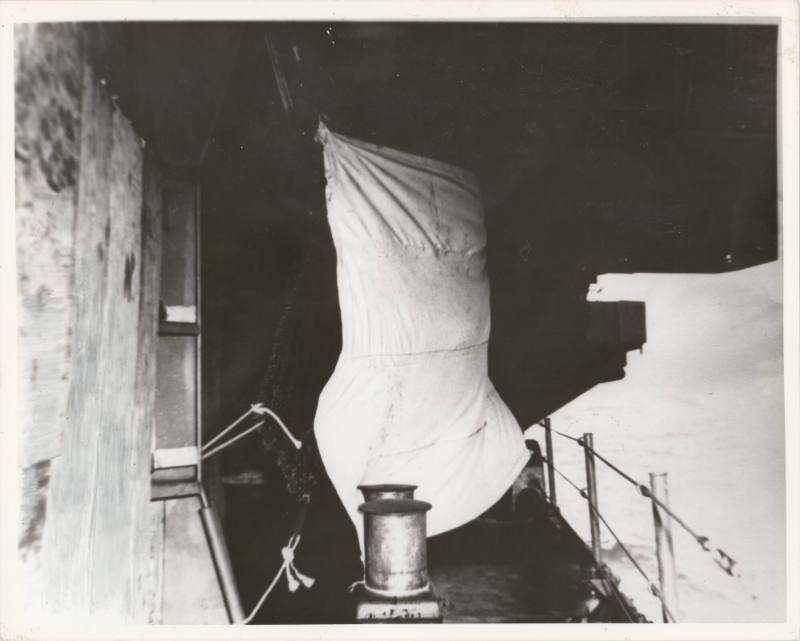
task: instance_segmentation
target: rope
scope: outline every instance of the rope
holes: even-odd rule
[[[604,457],[598,453],[592,448],[588,446],[583,438],[579,438],[575,440],[579,445],[591,453],[619,475],[621,476],[630,483],[637,487],[644,487],[634,479]]]
[[[290,538],[286,546],[281,549],[281,554],[283,562],[273,579],[251,612],[241,623],[245,625],[249,623],[262,606],[264,602],[276,585],[281,576],[285,574],[290,592],[296,592],[302,584],[306,588],[311,588],[316,580],[300,572],[294,565],[294,552],[300,541],[301,537],[299,533],[295,533]]]
[[[631,553],[612,528],[604,517],[588,499],[587,494],[585,489],[579,487],[557,468],[553,464],[553,469],[572,487],[585,499],[587,499],[588,504],[593,513],[599,518],[636,569],[642,576],[645,580],[652,594],[658,598],[661,603],[664,610],[671,622],[676,622],[675,618],[664,601],[664,597],[660,590],[653,582],[635,559]]]
[[[257,423],[238,435],[222,443],[222,444],[208,452],[203,452],[202,457],[203,460],[226,448],[230,445],[252,432],[258,429],[264,425],[266,421],[262,420]]]
[[[635,610],[631,611],[631,606],[623,600],[616,586],[610,581],[609,590],[620,608],[624,613],[629,623],[641,623],[646,622],[646,618]]]
[[[551,427],[547,427],[544,422],[540,422],[535,425],[545,428],[545,429],[555,433],[562,437],[570,440],[575,442],[579,442],[579,439],[570,435],[555,429]]]
[[[232,423],[229,425],[218,434],[200,448],[204,450],[212,445],[226,434],[242,421],[253,411],[254,405],[251,405],[251,408],[249,409]]]
[[[712,552],[715,563],[730,576],[741,577],[739,573],[734,573],[733,567],[737,563],[733,558],[720,548],[712,549],[708,537],[699,534],[665,504],[653,494],[647,486],[638,482],[625,473],[603,456],[599,454],[592,448],[586,445],[583,439],[579,439],[579,443],[610,468],[634,486],[645,497],[650,499],[688,533],[692,536],[704,551]]]
[[[578,444],[635,487],[642,496],[650,499],[688,533],[693,537],[703,550],[712,553],[714,562],[729,575],[740,579],[741,575],[733,569],[738,562],[719,547],[712,549],[709,538],[699,534],[665,504],[653,494],[647,486],[637,481],[595,450],[587,445],[583,438],[577,438],[554,429],[550,428],[553,432]],[[537,425],[543,426],[539,422]]]
[[[275,420],[298,451],[302,446],[302,442],[296,438],[292,434],[277,414],[270,409],[266,407],[261,403],[251,404],[250,409],[238,418],[208,442],[201,447],[202,459],[205,459],[226,448],[235,442],[264,425],[265,421],[263,419],[240,434],[226,441],[210,451],[206,451],[213,444],[229,432],[248,416],[252,413],[260,416],[269,415]]]
[[[289,439],[298,451],[302,446],[302,442],[295,438],[277,414],[259,402],[251,408],[253,412],[260,416],[267,415],[271,416],[278,424]]]
[[[580,494],[583,496],[584,490],[579,487],[557,468],[553,465],[554,471]],[[542,457],[545,462],[548,462],[546,458]]]

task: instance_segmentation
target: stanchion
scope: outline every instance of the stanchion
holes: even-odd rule
[[[555,472],[553,454],[552,434],[551,425],[551,420],[549,417],[544,419],[541,423],[545,430],[547,464],[548,474],[548,491],[550,503],[554,506],[557,506],[555,480]]]
[[[662,615],[665,622],[673,622],[677,612],[677,586],[675,564],[671,528],[671,518],[655,501],[651,500],[655,531],[656,553],[658,566],[660,589],[662,596]],[[669,508],[667,473],[649,473],[652,496]]]
[[[598,565],[602,563],[601,553],[599,513],[596,480],[595,463],[593,449],[593,435],[590,433],[585,433],[582,438],[582,442],[585,454],[585,463],[587,486],[587,500],[589,504],[589,516],[590,522],[592,551]]]

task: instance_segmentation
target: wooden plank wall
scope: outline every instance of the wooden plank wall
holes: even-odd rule
[[[15,27],[15,193],[19,328],[18,332],[20,407],[20,439],[19,462],[22,486],[22,521],[18,541],[26,581],[20,586],[22,605],[36,609],[42,603],[42,538],[48,511],[48,493],[51,475],[51,460],[60,454],[66,422],[72,362],[74,313],[74,226],[76,209],[83,66],[78,55],[81,33],[71,26],[19,25]]]
[[[143,143],[85,60],[87,32],[78,27],[58,24],[15,28],[16,66],[17,227],[20,323],[21,431],[20,469],[23,481],[23,526],[19,540],[29,605],[42,608],[41,615],[107,615],[117,621],[147,621],[144,590],[149,553],[149,463],[153,437],[152,416],[160,244],[160,177],[155,159],[144,160]]]
[[[107,246],[107,291],[102,312],[101,357],[94,367],[99,370],[101,395],[96,481],[91,517],[91,614],[114,615],[124,612],[129,615],[133,596],[130,560],[135,529],[130,510],[137,492],[145,489],[137,486],[138,475],[133,467],[138,439],[132,422],[135,404],[135,394],[141,266],[141,228],[143,147],[130,122],[116,109],[112,118],[112,146],[109,161],[109,238]]]
[[[136,372],[133,419],[133,470],[136,488],[147,488],[147,493],[137,492],[131,503],[131,519],[136,528],[133,541],[134,547],[131,557],[134,601],[133,606],[134,620],[142,622],[155,622],[153,612],[159,596],[153,593],[152,585],[158,586],[158,569],[161,559],[152,557],[155,551],[161,552],[157,539],[163,535],[163,524],[158,517],[163,510],[162,504],[150,505],[151,456],[154,446],[154,429],[142,428],[154,425],[156,362],[155,356],[158,338],[158,315],[153,311],[159,309],[162,232],[162,175],[159,162],[153,153],[146,153],[144,158],[141,230],[141,285]]]
[[[81,283],[80,296],[75,297],[71,384],[69,389],[68,420],[61,457],[54,458],[45,543],[46,567],[59,567],[60,571],[49,579],[46,586],[47,601],[57,611],[88,609],[90,553],[87,543],[92,535],[91,506],[83,497],[94,497],[97,475],[98,441],[101,430],[102,378],[98,363],[105,357],[102,348],[103,312],[108,286],[108,234],[111,218],[109,208],[109,165],[106,161],[110,155],[112,143],[111,129],[112,117],[112,102],[87,68],[83,80],[82,134],[79,173],[78,208],[74,223],[75,283]]]

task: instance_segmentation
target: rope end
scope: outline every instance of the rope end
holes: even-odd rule
[[[289,572],[286,573],[288,587],[289,591],[293,593],[299,589],[300,585],[299,581]]]
[[[311,577],[307,576],[303,574],[297,571],[297,577],[306,588],[310,588],[315,584],[315,579]]]

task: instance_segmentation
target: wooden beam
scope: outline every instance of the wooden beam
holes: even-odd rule
[[[132,420],[135,406],[135,396],[141,264],[141,217],[143,150],[139,137],[121,111],[115,109],[112,119],[112,145],[109,163],[109,208],[111,212],[108,248],[108,287],[102,317],[102,358],[94,365],[99,371],[101,383],[99,437],[95,493],[92,514],[91,606],[93,614],[130,615],[129,596],[132,590],[129,559],[133,548],[133,529],[131,519],[131,506],[135,496],[145,489],[137,487],[131,474],[136,458],[139,436]]]
[[[154,450],[152,458],[152,468],[155,470],[169,468],[198,465],[200,460],[199,451],[197,446],[191,446]]]
[[[172,335],[177,336],[197,336],[200,332],[200,327],[198,323],[192,323],[165,321],[161,321],[159,324],[158,331],[159,335],[166,336]]]
[[[67,425],[65,429],[62,454],[53,460],[47,522],[44,535],[44,557],[46,570],[45,601],[51,611],[88,615],[90,611],[90,541],[93,528],[91,506],[95,497],[99,434],[102,428],[101,395],[104,385],[99,365],[104,359],[103,335],[105,302],[108,283],[108,249],[111,219],[109,207],[109,160],[112,144],[111,128],[112,116],[111,100],[88,66],[83,77],[81,147],[74,250],[75,260],[74,282],[80,283],[80,294],[74,298],[74,327],[71,348],[73,361],[70,382]]]
[[[16,74],[15,110],[16,234],[19,324],[18,339],[20,361],[18,375],[21,406],[21,428],[20,467],[25,468],[59,454],[66,421],[72,358],[71,336],[74,322],[73,303],[74,234],[81,123],[82,60],[78,54],[79,31],[75,25],[19,24],[14,27]]]
[[[163,513],[160,526],[152,521],[155,516],[149,503],[150,483],[150,459],[154,441],[154,421],[156,353],[160,288],[162,230],[161,222],[162,190],[162,177],[159,163],[154,153],[147,152],[144,159],[141,217],[141,292],[139,309],[138,344],[133,422],[135,445],[133,466],[136,482],[131,509],[134,548],[131,556],[133,580],[133,619],[138,623],[154,622],[156,609],[160,614],[159,596],[153,592],[159,580],[152,576],[156,563],[151,557],[153,546],[158,546],[159,534],[151,529],[158,527],[163,531]]]

